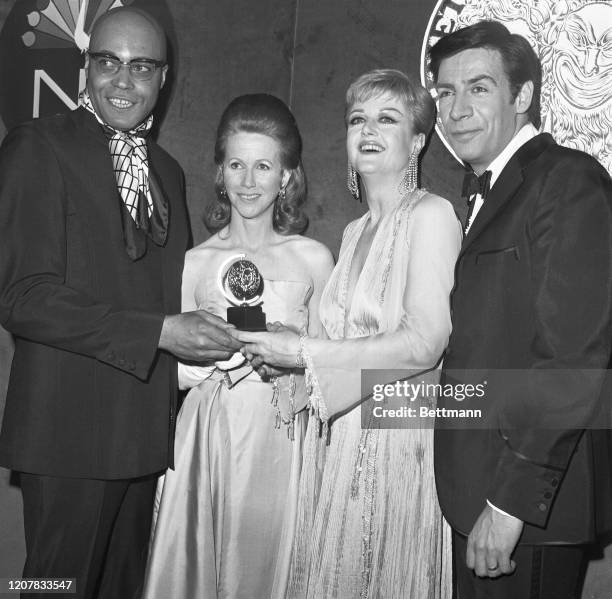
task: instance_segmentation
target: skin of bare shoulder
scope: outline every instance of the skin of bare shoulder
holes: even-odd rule
[[[436,194],[430,192],[426,192],[419,202],[417,206],[436,207],[436,206],[442,209],[449,209],[454,210],[450,201]]]
[[[184,275],[193,270],[200,270],[202,264],[206,264],[213,270],[218,268],[221,264],[230,254],[233,248],[229,241],[216,233],[203,242],[187,251],[185,257]],[[236,249],[233,253],[238,253]]]
[[[209,256],[212,258],[219,258],[223,257],[224,253],[231,252],[239,253],[241,249],[227,233],[227,228],[219,231],[195,247],[187,251],[186,256],[186,260],[195,259],[199,261]]]
[[[333,256],[329,249],[322,243],[316,240],[300,235],[291,235],[286,238],[285,244],[287,250],[291,251],[297,261],[303,264],[304,268],[315,275],[313,278],[317,278],[317,274],[322,270],[327,273],[333,267],[334,263]]]
[[[420,200],[414,208],[414,220],[434,220],[439,222],[443,221],[452,222],[457,222],[460,228],[460,225],[456,215],[452,204],[444,198],[435,194],[427,192]]]
[[[187,252],[187,256],[191,253],[197,253],[204,252],[207,250],[219,250],[228,249],[229,245],[229,239],[221,234],[225,231],[225,229],[214,234],[210,237]]]

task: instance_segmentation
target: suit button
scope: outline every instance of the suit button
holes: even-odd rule
[[[552,497],[552,492],[548,491],[544,494],[544,498],[547,499],[551,499]]]
[[[118,365],[122,367],[125,366],[126,363],[124,359],[122,358],[121,357],[118,361]]]
[[[112,361],[115,359],[115,354],[113,351],[109,351],[106,356],[107,360]]]
[[[538,509],[543,512],[547,510],[547,505],[544,503],[539,503],[537,506]]]

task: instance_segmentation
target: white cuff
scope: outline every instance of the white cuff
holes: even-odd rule
[[[494,510],[504,515],[513,518],[517,518],[512,515],[502,510],[494,505],[487,499],[487,504]]]

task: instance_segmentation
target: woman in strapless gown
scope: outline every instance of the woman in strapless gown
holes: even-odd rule
[[[378,70],[361,76],[347,91],[347,144],[350,192],[367,200],[369,211],[345,229],[338,262],[322,295],[320,314],[328,339],[299,338],[292,331],[236,334],[245,345],[243,351],[256,367],[305,363],[312,412],[306,435],[295,541],[287,596],[315,598],[450,599],[452,591],[450,530],[442,517],[436,497],[433,460],[433,429],[429,420],[421,426],[402,427],[401,420],[386,429],[376,424],[372,411],[362,413],[361,371],[365,369],[400,369],[416,373],[415,382],[437,383],[440,360],[450,332],[449,296],[453,283],[454,264],[461,244],[461,228],[449,202],[417,187],[417,161],[433,122],[435,108],[427,91],[396,70]],[[327,428],[326,448],[315,432],[321,427]]]
[[[145,599],[254,598],[285,597],[295,525],[303,439],[307,417],[303,373],[290,368],[264,382],[239,353],[227,362],[207,365],[179,365],[179,385],[189,390],[177,419],[174,470],[169,470],[159,484],[144,595]],[[235,291],[248,293],[256,265],[264,285],[255,284],[256,297],[268,323],[282,321],[298,331],[317,336],[321,330],[317,307],[324,284],[334,264],[330,252],[320,244],[295,233],[306,226],[301,207],[306,189],[300,160],[301,142],[293,116],[280,99],[264,94],[237,97],[224,112],[217,135],[216,160],[219,167],[217,182],[219,201],[207,218],[219,232],[186,254],[183,278],[183,311],[204,309],[225,318]],[[227,275],[234,264],[236,277],[231,284]]]

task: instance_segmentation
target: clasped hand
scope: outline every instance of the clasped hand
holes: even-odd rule
[[[230,334],[242,344],[241,352],[258,372],[262,369],[266,375],[279,374],[279,369],[295,367],[297,355],[300,349],[299,334],[294,330],[278,322],[267,324],[268,332],[252,332],[233,330]]]
[[[204,310],[191,311],[165,317],[159,342],[159,347],[173,354],[180,359],[186,361],[193,361],[224,360],[240,349],[241,343],[232,336],[231,332],[234,327],[218,317]]]

